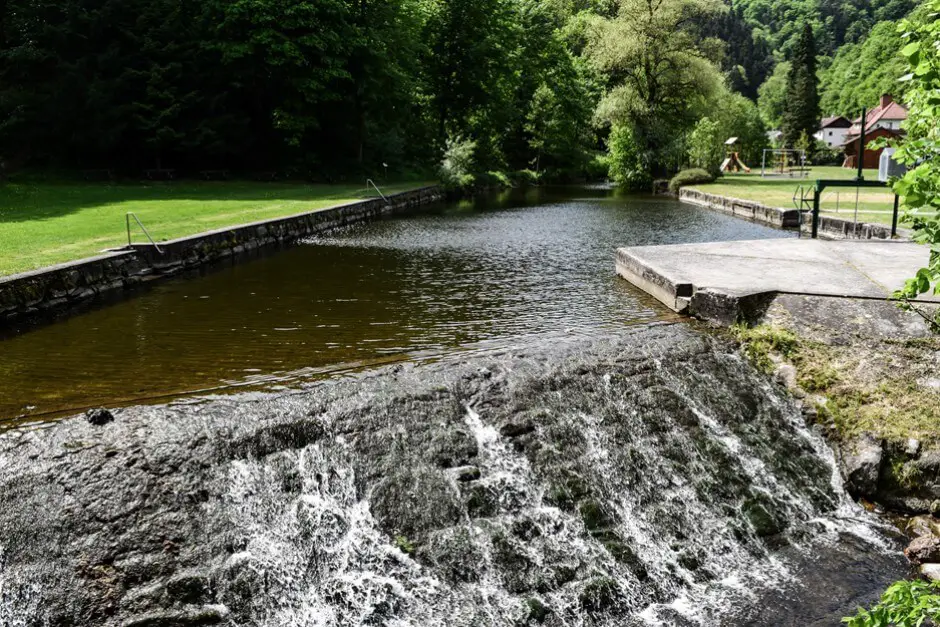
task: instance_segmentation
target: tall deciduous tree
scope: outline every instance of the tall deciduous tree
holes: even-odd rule
[[[596,18],[587,52],[594,65],[608,77],[609,86],[596,114],[600,122],[629,127],[630,131],[619,135],[630,138],[631,150],[617,152],[630,155],[630,161],[648,164],[649,173],[657,174],[667,169],[668,154],[676,142],[699,116],[699,109],[703,99],[715,92],[721,82],[720,73],[714,61],[720,54],[720,46],[713,40],[702,40],[693,35],[694,19],[723,10],[721,3],[713,0],[619,0],[617,15],[610,19]]]
[[[814,36],[812,26],[806,23],[790,61],[791,65],[787,80],[787,94],[782,119],[782,129],[786,145],[791,147],[796,145],[802,135],[810,137],[818,130],[820,119],[816,51]]]

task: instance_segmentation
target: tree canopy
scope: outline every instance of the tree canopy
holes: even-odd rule
[[[243,172],[279,171],[287,176],[329,180],[390,169],[393,174],[436,172],[450,146],[474,172],[532,170],[534,175],[561,178],[582,177],[605,149],[615,179],[642,186],[689,164],[692,133],[700,146],[706,128],[741,137],[746,155],[765,145],[764,126],[783,126],[791,143],[802,133],[812,134],[819,114],[852,114],[885,91],[903,96],[895,81],[904,72],[897,23],[912,10],[914,0],[367,0],[70,0],[47,4],[34,0],[1,0],[0,5],[0,172],[21,167],[77,169],[112,168],[138,173],[142,168],[233,169]],[[817,76],[820,107],[813,92]]]

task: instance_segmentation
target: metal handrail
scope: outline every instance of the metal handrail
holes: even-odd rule
[[[366,184],[366,188],[368,191],[368,186],[370,185],[377,191],[380,196],[387,204],[391,204],[388,199],[377,186],[372,179],[367,179]]]
[[[150,242],[160,255],[164,254],[164,252],[151,236],[146,228],[134,212],[126,212],[126,224],[128,243],[128,247],[132,247],[131,232],[131,226],[130,219],[133,217]]]

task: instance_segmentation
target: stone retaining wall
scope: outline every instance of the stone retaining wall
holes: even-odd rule
[[[722,196],[703,192],[693,188],[682,188],[679,192],[679,200],[748,219],[780,228],[799,227],[799,212],[795,209],[785,209],[767,206],[759,202]]]
[[[850,220],[821,215],[819,219],[818,231],[820,236],[831,239],[891,239],[891,227],[886,225],[866,223],[856,223]],[[804,230],[811,229],[812,221],[812,214],[808,213],[803,216]]]
[[[107,253],[94,257],[15,275],[0,278],[0,327],[32,318],[39,314],[67,311],[100,295],[134,287],[140,283],[170,276],[186,269],[192,268],[269,245],[290,243],[304,237],[326,233],[349,224],[374,219],[383,215],[443,200],[444,192],[438,186],[432,186],[388,196],[389,204],[381,199],[371,199],[291,216],[236,226],[160,243],[163,254],[157,253],[153,246],[138,244],[126,250]]]

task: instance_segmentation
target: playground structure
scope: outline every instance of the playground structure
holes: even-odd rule
[[[809,172],[805,149],[763,149],[761,172],[762,178],[773,177],[807,178]]]
[[[720,167],[720,172],[738,172],[743,171],[750,174],[751,169],[742,161],[735,146],[738,139],[737,137],[730,137],[725,143],[726,156]]]

